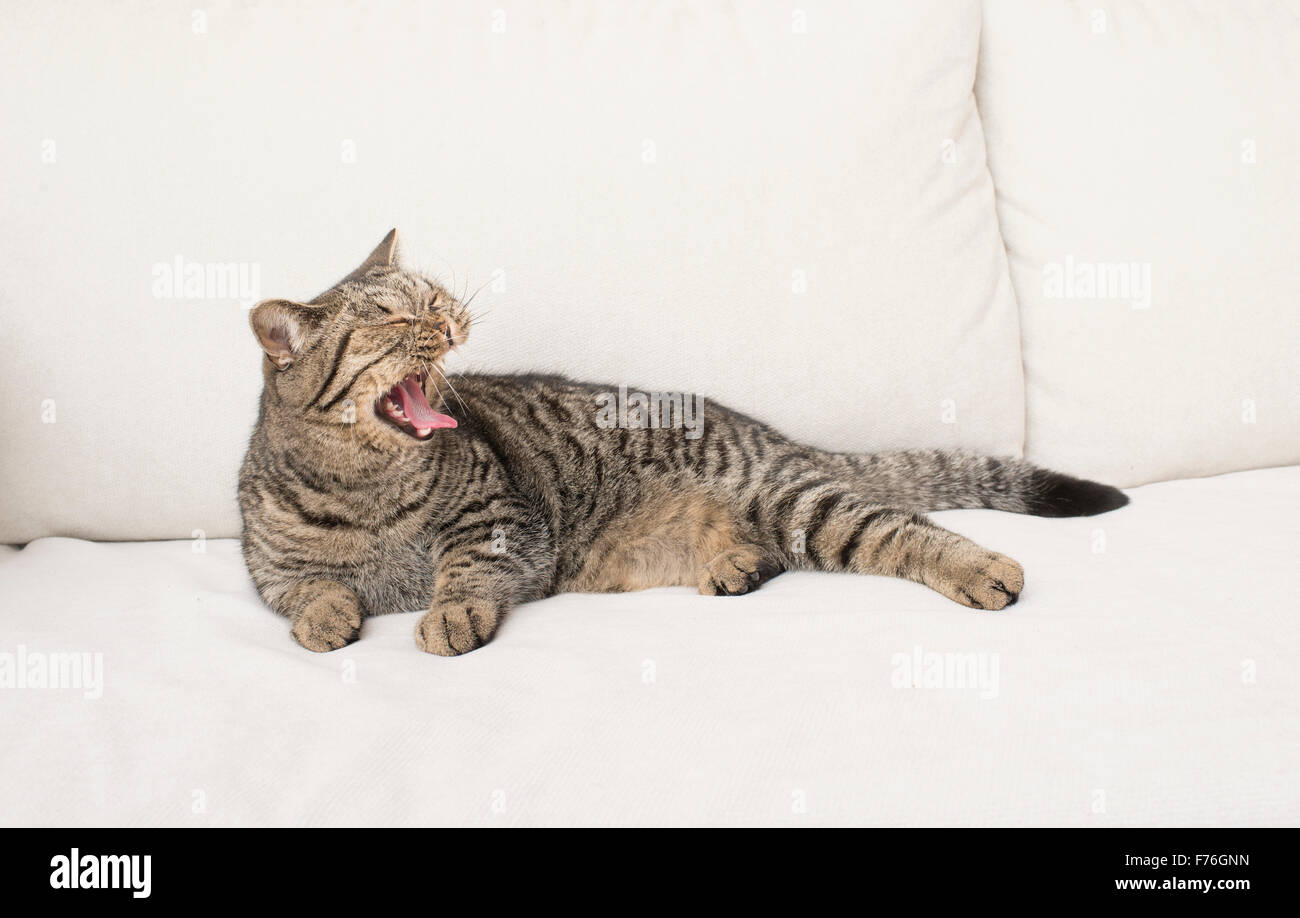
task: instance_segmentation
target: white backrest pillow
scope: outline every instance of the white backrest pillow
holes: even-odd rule
[[[1300,48],[1300,1],[1219,0],[1171,3],[1116,0],[1107,4],[986,0],[977,96],[984,122],[1002,229],[1021,310],[1027,397],[1026,457],[1041,464],[1120,485],[1300,462]]]
[[[979,24],[978,2],[801,2],[796,9],[763,2],[546,2],[507,9],[414,1],[377,7],[330,1],[304,9],[260,2],[163,13],[142,4],[67,12],[45,4],[12,10],[0,41],[0,67],[10,85],[1,151],[8,219],[0,222],[5,333],[0,339],[3,505],[0,542],[52,535],[123,539],[236,536],[235,476],[256,411],[262,355],[247,327],[247,304],[261,297],[311,298],[357,264],[391,226],[400,228],[408,258],[465,291],[484,286],[474,305],[485,313],[456,368],[542,370],[662,391],[697,392],[771,422],[796,438],[844,450],[946,445],[1014,455],[1022,447],[1023,401],[1016,318],[973,95]]]

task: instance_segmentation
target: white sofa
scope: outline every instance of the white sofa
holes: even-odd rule
[[[12,219],[3,222],[0,448],[0,691],[0,825],[1280,825],[1300,821],[1300,634],[1292,578],[1300,535],[1300,172],[1300,126],[1288,110],[1300,87],[1300,3],[1012,2],[738,4],[551,2],[520,8],[325,5],[217,4],[178,16],[144,4],[69,17],[52,8],[9,11],[0,67],[29,90],[12,102],[2,159]],[[256,408],[259,354],[245,323],[250,298],[312,295],[345,272],[395,223],[406,236],[406,257],[478,296],[488,312],[455,369],[551,369],[652,388],[693,388],[829,448],[945,446],[1016,455],[1128,488],[1131,505],[1099,518],[1051,520],[981,511],[945,511],[937,520],[1024,563],[1027,589],[1006,613],[972,613],[912,583],[844,575],[784,574],[748,598],[704,598],[683,587],[623,595],[563,595],[517,609],[488,647],[456,659],[416,651],[413,614],[367,619],[360,642],[328,655],[308,654],[258,599],[240,561],[233,478]],[[213,268],[231,264],[233,286],[208,286]]]

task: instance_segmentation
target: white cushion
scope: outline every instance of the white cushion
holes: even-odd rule
[[[1073,4],[1035,0],[986,0],[977,93],[998,197],[998,210],[1022,313],[1027,400],[1026,456],[1039,463],[1120,485],[1300,461],[1300,173],[1295,152],[1300,148],[1300,2],[1116,2]],[[1087,285],[1101,272],[1109,272],[1107,287]]]
[[[0,564],[0,592],[7,604],[0,653],[25,655],[27,673],[61,654],[92,654],[82,686],[0,688],[0,825],[566,825],[579,824],[1235,826],[1300,823],[1300,674],[1293,651],[1300,639],[1291,563],[1300,497],[1300,467],[1151,485],[1133,493],[1133,504],[1106,517],[1050,520],[980,510],[939,513],[941,522],[1025,563],[1027,588],[1005,613],[974,613],[919,585],[886,578],[807,573],[782,575],[751,596],[719,599],[679,587],[621,595],[564,595],[518,608],[487,647],[453,660],[422,655],[414,646],[415,613],[368,620],[358,643],[330,654],[310,654],[291,641],[288,622],[268,612],[245,577],[234,540],[114,545],[45,538]]]
[[[252,296],[311,297],[352,268],[395,224],[413,261],[465,290],[489,282],[474,304],[486,311],[459,367],[548,370],[647,389],[699,392],[826,447],[958,446],[1013,455],[1022,447],[1023,403],[1015,312],[973,98],[979,23],[978,2],[741,4],[553,2],[511,7],[407,2],[376,9],[335,2],[303,10],[258,2],[165,16],[146,6],[87,9],[72,17],[49,5],[14,10],[0,40],[0,71],[22,91],[9,94],[0,164],[7,178],[0,284],[6,295],[0,471],[7,489],[0,540],[21,541],[52,533],[103,539],[235,535],[235,476],[254,417],[262,362],[238,296],[160,298],[173,265],[241,263],[260,272]]]

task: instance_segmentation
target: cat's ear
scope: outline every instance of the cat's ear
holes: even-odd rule
[[[350,276],[355,276],[363,274],[371,268],[378,266],[397,266],[399,259],[397,228],[393,228],[384,238],[359,267],[354,270]]]
[[[269,299],[258,303],[251,311],[250,324],[267,357],[281,370],[286,369],[301,350],[311,332],[320,325],[322,310],[318,307],[283,299]]]

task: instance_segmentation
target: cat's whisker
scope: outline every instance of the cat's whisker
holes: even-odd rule
[[[491,278],[481,285],[466,299],[458,298],[463,309],[473,317],[473,313],[471,313],[469,307],[476,297],[491,283]]]
[[[435,365],[435,368],[440,376],[446,383],[464,412],[468,415],[468,407],[450,380],[442,370]]]
[[[430,365],[446,383],[464,412],[468,415],[468,407],[463,400],[451,382],[436,363],[430,364],[421,360],[421,362],[425,368],[427,375]]]

